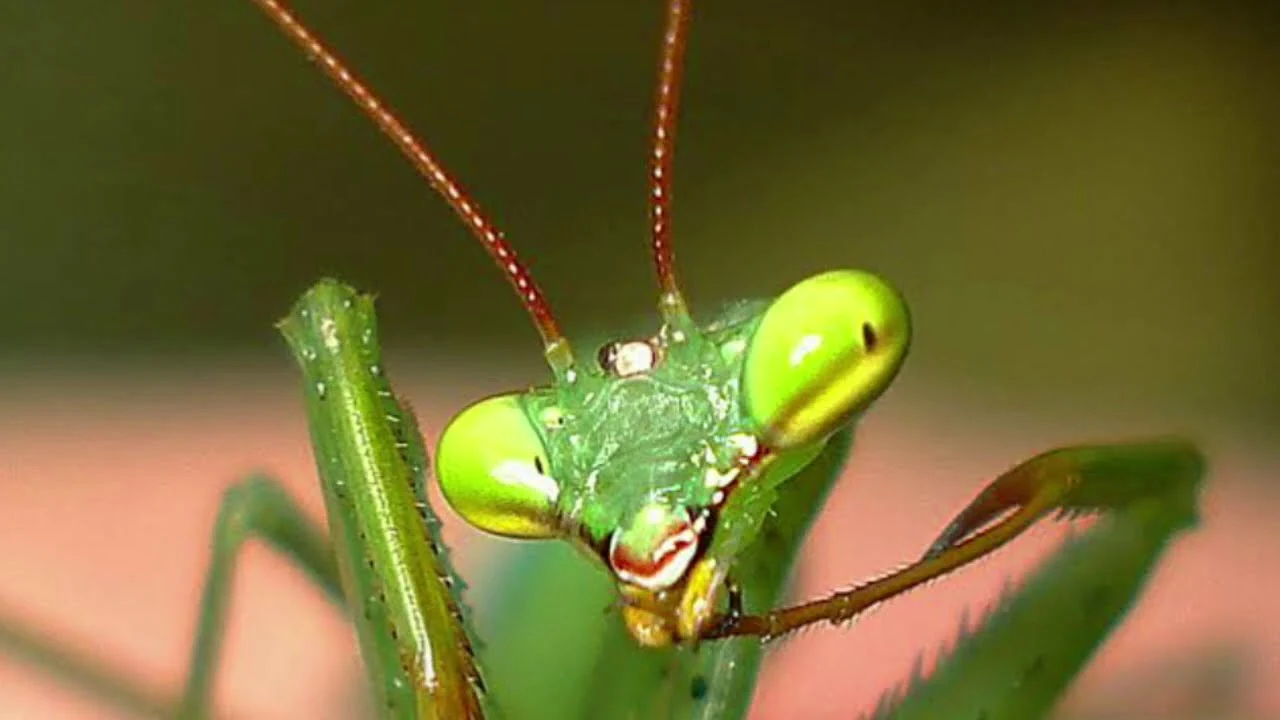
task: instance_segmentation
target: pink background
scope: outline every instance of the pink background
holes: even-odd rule
[[[248,373],[201,377],[149,377],[111,387],[39,378],[8,392],[0,416],[0,607],[50,629],[162,686],[176,688],[183,673],[219,493],[235,478],[256,467],[280,474],[306,506],[319,516],[320,500],[293,377]],[[1275,482],[1280,461],[1230,428],[1211,429],[1207,443],[1212,463],[1201,530],[1177,541],[1131,619],[1113,638],[1067,701],[1071,710],[1157,718],[1204,716],[1206,706],[1225,717],[1280,717],[1280,621],[1274,611],[1280,590],[1280,493]],[[800,595],[814,596],[882,571],[914,556],[990,476],[1037,451],[1059,444],[1103,437],[1087,422],[983,412],[979,421],[963,403],[892,393],[865,424],[851,467],[813,534],[801,571]],[[1066,531],[1062,525],[1045,525],[995,558],[875,611],[849,628],[811,630],[780,646],[767,669],[754,717],[849,717],[905,676],[919,653],[927,658],[954,635],[963,607],[976,616],[1009,577],[1017,577]],[[280,558],[251,545],[241,565],[223,671],[217,689],[221,709],[234,718],[342,718],[359,669],[352,636],[340,617]],[[104,712],[0,656],[0,718],[99,718]],[[461,381],[453,386],[407,384],[432,438],[446,415],[472,395]],[[466,562],[480,559],[473,534],[450,527]]]

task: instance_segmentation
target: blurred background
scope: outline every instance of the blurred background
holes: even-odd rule
[[[873,269],[900,286],[913,307],[916,344],[898,383],[866,422],[849,475],[819,525],[800,570],[800,594],[818,594],[911,558],[991,475],[1052,445],[1172,432],[1201,439],[1211,458],[1204,527],[1176,543],[1137,610],[1066,703],[1064,717],[1280,717],[1280,627],[1272,598],[1279,594],[1280,422],[1280,7],[1273,2],[875,3],[705,0],[695,8],[676,173],[676,258],[687,296],[703,318],[733,298],[774,295],[805,276],[834,266]],[[0,15],[0,429],[0,607],[166,686],[181,678],[219,494],[234,478],[259,467],[281,474],[317,517],[321,511],[295,373],[272,324],[315,279],[330,274],[377,294],[391,372],[419,409],[430,438],[469,399],[546,379],[534,331],[486,255],[385,139],[246,1],[3,4]],[[661,3],[308,0],[298,9],[430,143],[502,227],[542,284],[565,327],[583,342],[652,330],[656,293],[646,249],[645,162]],[[760,692],[759,717],[849,717],[954,632],[962,607],[983,608],[1006,577],[1020,575],[1062,531],[1049,528],[1008,555],[879,611],[849,630],[812,632],[780,648]],[[233,717],[327,717],[358,666],[343,622],[279,559],[253,546],[242,566],[219,698]],[[0,657],[0,717],[103,717],[101,711]],[[466,561],[480,567],[487,550],[472,532],[450,529]]]

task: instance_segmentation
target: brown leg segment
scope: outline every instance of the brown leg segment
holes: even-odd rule
[[[760,615],[740,615],[730,611],[711,623],[703,639],[748,635],[772,639],[818,621],[836,624],[850,620],[866,609],[989,554],[1022,533],[1051,510],[1076,513],[1121,509],[1132,503],[1168,497],[1167,493],[1181,493],[1194,508],[1194,494],[1204,470],[1204,458],[1192,444],[1175,439],[1125,444],[1082,446],[1053,450],[1031,458],[996,478],[951,522],[920,560],[891,574],[824,598]]]

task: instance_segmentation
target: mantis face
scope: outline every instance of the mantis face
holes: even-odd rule
[[[463,410],[447,425],[437,449],[436,474],[445,498],[462,519],[482,530],[509,538],[567,538],[601,562],[617,583],[628,628],[640,644],[653,645],[696,639],[714,612],[733,559],[709,557],[728,500],[744,486],[781,484],[811,461],[832,433],[851,422],[890,384],[905,357],[911,335],[907,305],[893,288],[870,273],[846,270],[823,273],[796,284],[771,303],[738,307],[702,330],[690,322],[668,321],[654,337],[606,344],[599,354],[598,367],[570,372],[554,386],[487,398]]]

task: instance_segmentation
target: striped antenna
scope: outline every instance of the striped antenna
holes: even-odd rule
[[[477,203],[471,199],[432,154],[424,143],[414,136],[383,102],[371,91],[287,8],[278,0],[253,0],[320,68],[400,149],[418,171],[446,201],[467,226],[505,275],[531,316],[543,340],[548,361],[558,374],[566,373],[573,364],[571,350],[556,321],[546,300],[530,274],[504,239],[502,234],[485,216]]]
[[[655,104],[652,151],[650,158],[650,210],[653,258],[662,296],[661,307],[668,320],[687,320],[687,312],[676,281],[671,240],[672,170],[683,63],[688,30],[689,3],[684,0],[669,0],[659,65]]]

